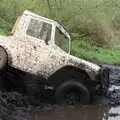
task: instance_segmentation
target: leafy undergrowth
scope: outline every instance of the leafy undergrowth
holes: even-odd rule
[[[7,35],[12,28],[18,16],[20,16],[26,8],[27,9],[41,15],[58,21],[65,24],[66,28],[70,31],[77,40],[72,41],[72,54],[81,58],[83,58],[87,60],[100,62],[110,64],[120,64],[120,52],[119,54],[120,46],[120,40],[119,42],[120,36],[120,7],[119,5],[120,1],[118,0],[112,1],[114,0],[90,0],[92,1],[86,0],[75,0],[73,1],[69,0],[63,1],[49,0],[45,1],[41,0],[22,0],[18,2],[17,0],[1,0],[0,7],[0,35]],[[101,45],[101,47],[96,47],[96,45],[90,41],[86,41],[83,37],[82,40],[78,38],[85,35],[86,35],[95,42],[96,42],[97,45]],[[107,47],[109,46],[112,49],[102,48],[103,47]],[[117,49],[113,48],[117,47]]]
[[[103,63],[109,64],[120,65],[120,50],[118,49],[107,49],[100,47],[98,47],[94,45],[88,41],[79,40],[75,40],[73,41],[72,42],[72,49],[71,54],[77,56],[77,57],[85,59],[90,61]]]
[[[0,28],[0,35],[5,36],[9,35],[8,34],[8,31]]]

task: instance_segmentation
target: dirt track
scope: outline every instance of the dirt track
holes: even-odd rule
[[[43,103],[34,99],[34,97],[31,97],[25,96],[19,93],[15,92],[0,92],[0,95],[2,99],[2,101],[1,101],[4,107],[7,108],[2,111],[0,111],[0,118],[3,118],[0,120],[28,120],[28,117],[31,111],[37,106],[38,108],[38,105],[40,110],[42,108],[43,110],[47,108],[52,109],[53,106],[55,107],[56,105],[52,105],[51,103]],[[97,104],[117,106],[120,105],[120,67],[111,66],[107,66],[111,69],[110,80],[110,86],[109,90],[107,94],[103,96],[102,94],[100,95],[96,95],[92,104]],[[89,109],[88,107],[87,109]]]

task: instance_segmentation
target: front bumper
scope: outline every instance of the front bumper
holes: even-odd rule
[[[99,78],[100,82],[101,86],[100,84],[102,91],[104,91],[104,92],[108,91],[108,90],[110,83],[110,78],[109,80],[110,73],[110,69],[106,67],[102,66],[101,67],[101,68],[99,72]]]

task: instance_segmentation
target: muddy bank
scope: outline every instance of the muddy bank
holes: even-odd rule
[[[34,109],[36,111],[36,106],[37,108],[37,112],[34,113],[41,116],[42,114],[43,116],[43,118],[41,117],[43,119],[45,116],[47,116],[42,113],[48,114],[48,116],[52,116],[51,119],[52,119],[54,115],[53,116],[48,112],[47,111],[51,110],[51,112],[58,110],[58,114],[60,111],[61,116],[63,116],[63,120],[66,120],[70,117],[64,117],[64,113],[65,115],[67,111],[67,114],[71,113],[70,110],[71,109],[71,111],[75,111],[78,113],[72,113],[76,115],[77,114],[78,114],[78,118],[83,118],[82,114],[80,115],[79,116],[80,111],[85,114],[86,112],[88,115],[89,116],[97,116],[93,118],[93,120],[97,120],[97,117],[99,117],[98,113],[100,113],[101,115],[100,109],[102,112],[103,110],[102,115],[104,111],[104,109],[107,109],[107,113],[106,114],[108,117],[116,115],[118,118],[120,113],[118,111],[114,114],[109,114],[110,109],[115,108],[111,106],[116,106],[115,110],[116,109],[119,110],[120,108],[118,107],[116,107],[120,105],[120,67],[112,66],[108,65],[106,66],[110,68],[110,86],[108,91],[106,95],[104,95],[104,96],[100,93],[94,97],[92,104],[93,105],[86,106],[82,106],[82,109],[80,105],[72,106],[75,108],[68,108],[70,106],[65,107],[59,106],[54,104],[54,105],[49,102],[41,102],[40,100],[36,100],[33,96],[26,96],[16,92],[0,92],[0,96],[2,99],[2,106],[0,106],[1,107],[5,108],[6,109],[1,109],[0,114],[0,118],[3,120],[28,120],[31,113]],[[61,107],[62,107],[62,111],[61,112]],[[98,105],[99,103],[100,105],[99,107]],[[97,114],[96,112],[97,110],[98,112]],[[38,113],[40,112],[41,110],[41,113]],[[48,119],[46,118],[45,118],[46,120]],[[93,111],[90,110],[92,109]],[[39,119],[34,119],[37,120]],[[45,96],[47,96],[46,94]],[[79,107],[79,111],[78,109]],[[87,118],[85,119],[87,120]],[[106,118],[105,120],[107,120]],[[110,118],[109,120],[111,120]],[[97,107],[96,105],[97,104]],[[65,110],[65,113],[64,112]]]

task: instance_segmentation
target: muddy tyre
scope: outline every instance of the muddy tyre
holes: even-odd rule
[[[90,94],[88,89],[81,83],[74,80],[69,80],[71,81],[68,81],[62,84],[56,89],[55,96],[57,104],[88,104],[90,101]]]
[[[6,52],[4,48],[0,46],[0,90],[4,89],[3,88],[3,84],[5,77],[6,72],[7,62],[8,58],[7,60],[8,57]]]

